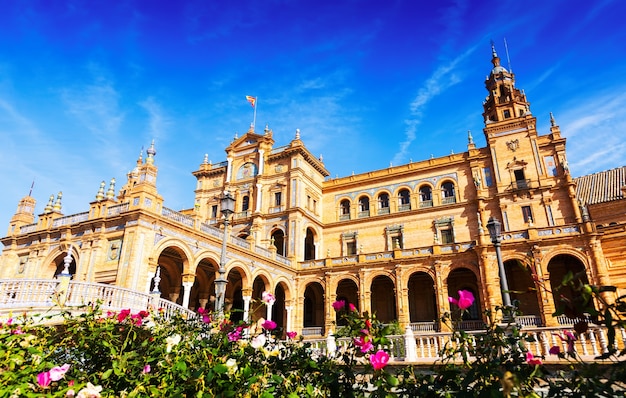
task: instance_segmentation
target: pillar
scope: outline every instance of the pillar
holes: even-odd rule
[[[182,305],[185,309],[189,307],[190,295],[192,287],[194,283],[193,281],[184,281],[182,282],[183,288],[183,300]]]

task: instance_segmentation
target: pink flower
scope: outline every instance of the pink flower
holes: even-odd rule
[[[54,367],[49,371],[50,379],[53,381],[58,381],[62,378],[69,368],[71,366],[68,364],[64,364],[63,366],[59,367]]]
[[[269,331],[274,330],[277,326],[276,322],[275,322],[271,320],[267,320],[260,325],[265,329]]]
[[[470,307],[471,307],[475,299],[471,291],[463,290],[458,291],[459,296],[458,300],[450,296],[448,299],[449,302],[458,306],[461,310],[465,310]]]
[[[344,300],[339,300],[332,303],[332,307],[336,310],[334,311],[339,311],[343,309],[345,307],[346,303]]]
[[[297,336],[297,332],[293,331],[289,332],[286,333],[286,334],[289,339],[293,339]]]
[[[356,312],[357,310],[355,305],[351,303],[349,303],[349,310],[352,312]]]
[[[373,367],[375,370],[379,370],[383,368],[388,364],[389,358],[389,354],[382,350],[378,350],[375,354],[370,355],[370,362]]]
[[[266,303],[268,305],[273,305],[276,300],[275,296],[269,292],[265,291],[262,294],[262,301]]]
[[[131,311],[130,309],[123,309],[117,316],[117,318],[118,322],[122,322],[130,315]]]
[[[151,371],[151,366],[148,364],[146,364],[143,369],[142,373],[145,374],[150,373]]]
[[[575,342],[577,338],[572,332],[568,331],[564,331],[562,335],[558,334],[554,334],[559,337],[561,341],[563,341],[567,343],[567,352],[571,354],[575,353]]]
[[[526,361],[528,365],[535,366],[543,364],[540,358],[535,358],[533,354],[529,351],[526,354]]]
[[[37,376],[37,380],[38,384],[42,387],[48,387],[50,384],[52,380],[51,379],[50,374],[47,370],[46,372],[39,373]]]
[[[201,308],[198,309],[198,313],[201,315],[202,315],[202,321],[205,323],[210,323],[212,320],[207,310],[201,307]]]
[[[353,341],[355,346],[359,347],[362,353],[366,353],[370,351],[374,348],[372,343],[368,336],[362,335],[359,339],[355,338]]]
[[[235,342],[241,339],[241,330],[237,329],[236,330],[229,332],[227,336],[228,336],[228,340],[231,342]]]
[[[552,346],[549,350],[549,354],[554,355],[559,355],[561,352],[561,350],[559,346]]]

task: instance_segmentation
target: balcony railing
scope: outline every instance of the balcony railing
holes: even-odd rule
[[[422,208],[426,208],[433,207],[433,201],[431,200],[424,200],[419,202],[419,207]]]
[[[382,207],[384,208],[379,208],[377,214],[379,215],[390,214],[390,208],[388,207]]]
[[[369,210],[365,210],[367,211],[359,211],[358,214],[358,218],[362,218],[369,217],[370,215],[370,214]]]
[[[411,205],[409,204],[400,204],[398,210],[401,211],[407,211],[411,210]]]
[[[342,221],[346,220],[350,220],[350,214],[340,214],[339,216],[339,220]]]
[[[442,204],[452,204],[456,203],[456,197],[454,196],[450,196],[446,197],[443,197],[442,200]]]
[[[530,180],[526,180],[517,180],[512,182],[512,189],[515,190],[524,190],[529,188],[530,186]]]

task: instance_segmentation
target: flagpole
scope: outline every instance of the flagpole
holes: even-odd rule
[[[256,117],[258,102],[258,97],[255,97],[255,104],[253,108],[254,108],[253,123],[253,132],[255,132],[256,126]]]

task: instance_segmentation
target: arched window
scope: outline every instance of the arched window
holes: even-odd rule
[[[370,215],[369,210],[369,199],[367,196],[363,196],[359,198],[358,202],[359,210],[358,217],[367,217]]]
[[[271,237],[273,244],[276,248],[277,250],[277,254],[285,256],[284,234],[285,233],[281,230],[277,230],[272,233]]]
[[[420,186],[419,193],[420,202],[419,207],[422,208],[431,207],[433,206],[432,195],[432,190],[430,186],[425,185],[421,187]]]
[[[311,260],[315,259],[315,238],[313,230],[311,228],[307,228],[304,243],[304,260]]]
[[[402,189],[399,193],[399,210],[402,211],[410,210],[411,209],[410,200],[410,191],[407,189]]]
[[[442,184],[441,192],[442,190],[442,204],[447,204],[456,203],[455,187],[453,183],[451,182],[446,182]]]
[[[350,201],[347,199],[345,199],[340,202],[340,220],[349,220],[350,218]]]
[[[378,195],[378,214],[389,214],[389,195],[386,193],[382,193]]]
[[[249,210],[249,206],[250,202],[249,197],[248,195],[244,195],[242,199],[242,211],[244,212]]]

